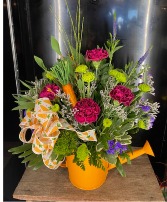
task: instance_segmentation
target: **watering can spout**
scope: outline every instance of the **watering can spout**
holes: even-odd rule
[[[151,156],[155,156],[151,147],[148,141],[147,140],[143,147],[143,149],[145,152],[145,154],[147,154]]]
[[[150,145],[148,141],[146,141],[143,147],[134,151],[132,152],[134,153],[129,152],[127,153],[129,156],[131,160],[136,158],[144,154],[148,154],[149,155],[154,156],[154,154]],[[126,161],[128,160],[124,159],[119,158],[119,159],[121,163],[122,164],[128,162]],[[109,164],[109,168],[108,168],[109,170],[116,167],[114,164]]]

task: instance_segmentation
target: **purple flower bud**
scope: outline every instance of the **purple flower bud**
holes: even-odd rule
[[[153,122],[150,122],[148,128],[149,129],[151,129],[153,126]]]
[[[156,119],[152,116],[150,116],[150,121],[152,124],[155,120]]]
[[[24,108],[22,112],[23,114],[23,119],[26,115],[26,110]]]
[[[148,112],[151,108],[150,106],[146,106],[142,105],[140,106],[141,108],[144,112]]]
[[[138,66],[140,66],[144,61],[147,57],[152,48],[151,46],[139,60],[138,62]]]

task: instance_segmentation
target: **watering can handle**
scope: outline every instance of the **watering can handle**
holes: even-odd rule
[[[61,164],[60,167],[65,168],[67,167],[67,163],[65,162]]]

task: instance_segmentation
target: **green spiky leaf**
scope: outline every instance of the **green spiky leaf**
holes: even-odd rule
[[[8,152],[10,152],[14,153],[15,151],[15,154],[18,154],[30,149],[32,146],[32,144],[27,144],[29,143],[25,144],[24,144],[20,146],[9,149]]]

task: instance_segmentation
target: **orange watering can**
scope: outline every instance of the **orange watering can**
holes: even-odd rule
[[[78,166],[74,163],[73,164],[74,155],[72,155],[66,157],[66,164],[61,166],[63,167],[67,167],[68,169],[69,174],[69,178],[72,184],[76,187],[83,190],[91,190],[99,188],[105,181],[109,170],[116,167],[114,166],[116,165],[110,164],[106,161],[102,159],[103,165],[105,167],[105,171],[101,169],[94,167],[96,166],[89,165],[88,159],[87,158],[84,162],[85,167],[85,171],[83,170]],[[138,157],[144,154],[148,154],[149,155],[154,156],[154,154],[148,141],[147,140],[144,146],[145,147],[136,150],[131,153],[129,151],[128,155],[130,156],[130,159],[133,159]],[[128,162],[125,160],[121,160],[121,158],[120,157],[120,161],[122,164]]]

